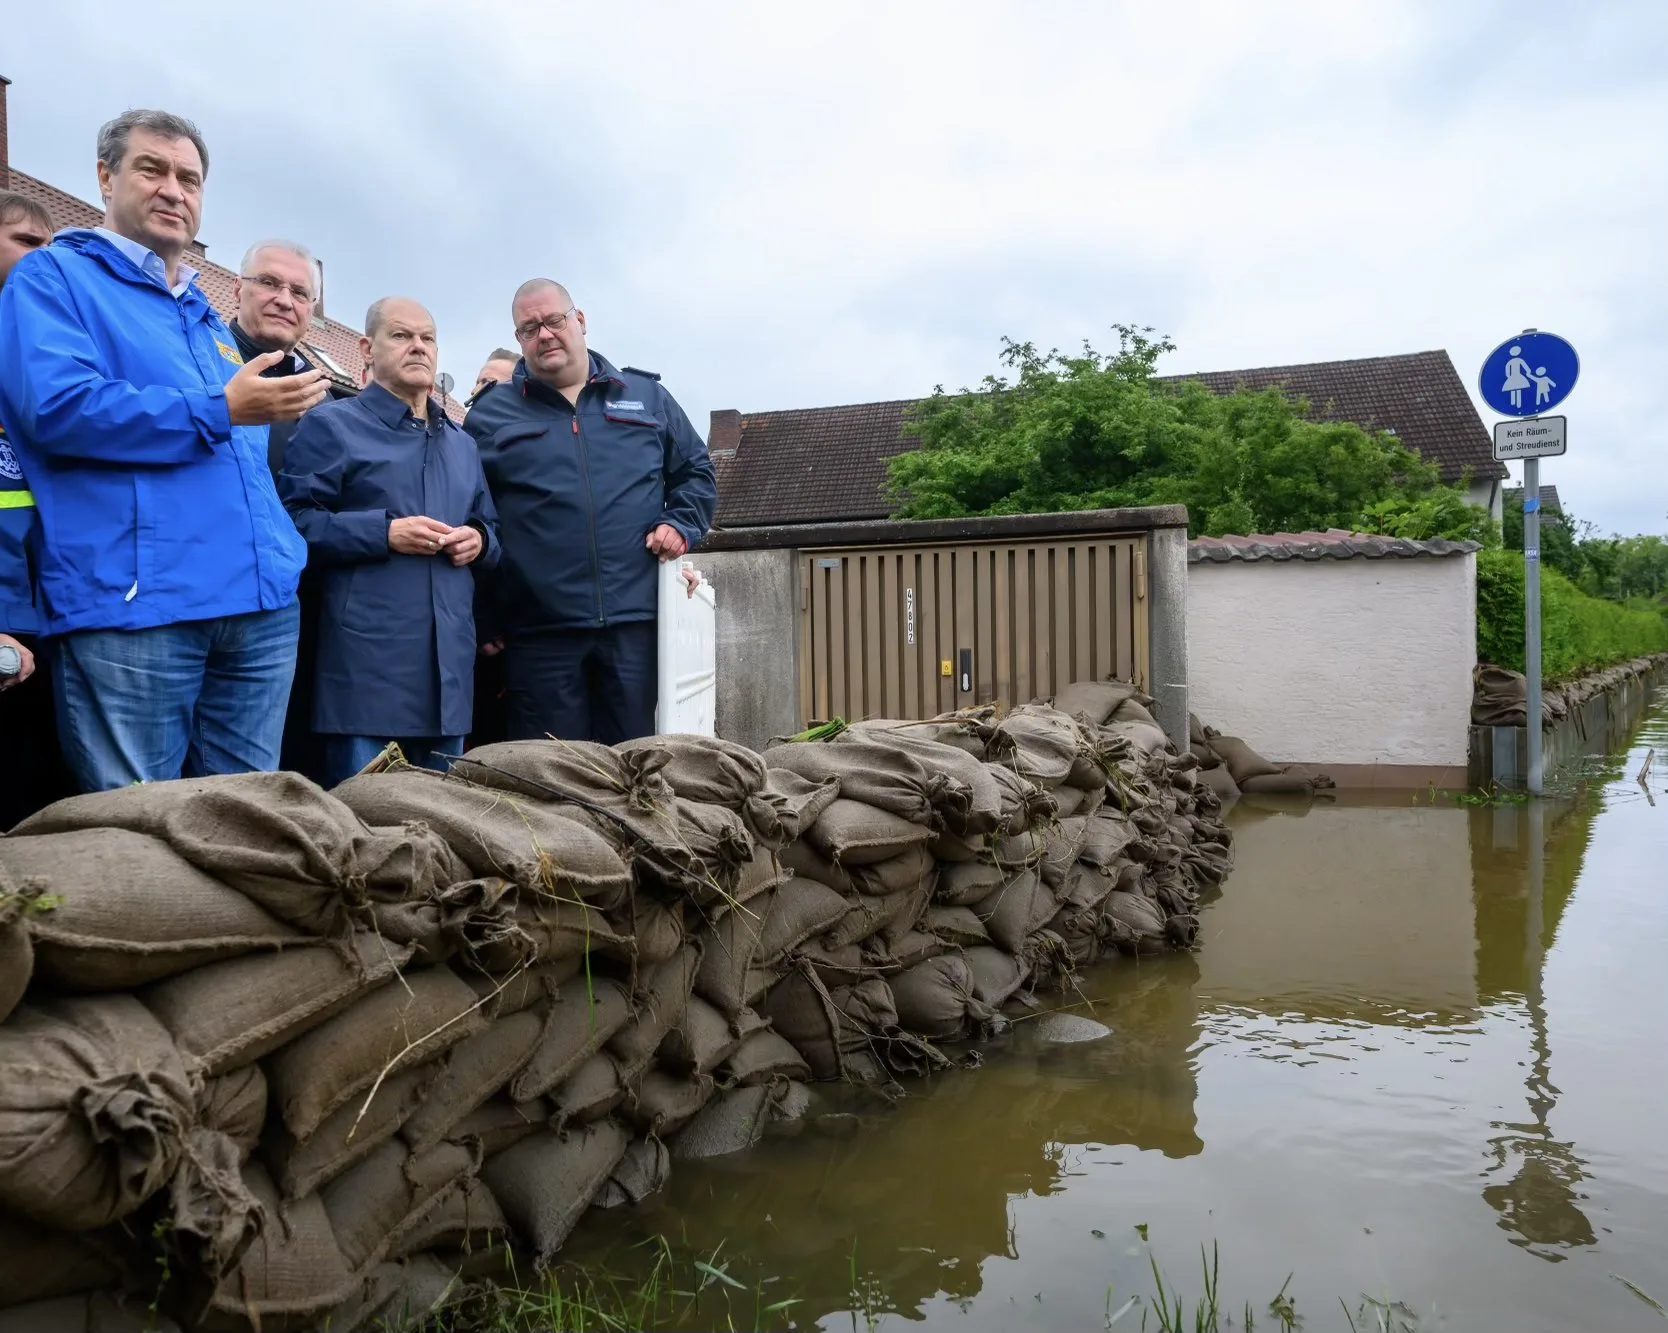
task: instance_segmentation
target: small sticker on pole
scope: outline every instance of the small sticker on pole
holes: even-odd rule
[[[1502,462],[1532,458],[1563,456],[1567,447],[1567,420],[1563,415],[1499,421],[1494,426],[1494,458]]]

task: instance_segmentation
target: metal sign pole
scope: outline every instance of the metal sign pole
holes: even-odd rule
[[[1528,792],[1536,797],[1542,794],[1543,784],[1542,730],[1541,599],[1540,579],[1541,561],[1540,541],[1541,495],[1538,457],[1524,459],[1524,492],[1525,624],[1526,730],[1527,736]]]

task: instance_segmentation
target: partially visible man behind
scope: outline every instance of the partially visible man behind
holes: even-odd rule
[[[523,357],[507,386],[480,397],[464,423],[480,446],[482,462],[501,520],[504,560],[496,597],[504,641],[510,739],[544,736],[611,744],[654,732],[657,689],[658,562],[675,559],[701,539],[715,514],[717,485],[705,444],[655,373],[616,367],[586,347],[586,320],[563,286],[546,278],[524,282],[512,301],[512,320]]]
[[[471,408],[485,391],[494,385],[508,382],[513,376],[516,365],[520,358],[517,352],[504,348],[498,348],[491,353],[479,372],[466,406]]]
[[[232,335],[210,306],[183,257],[199,225],[209,154],[195,125],[167,112],[136,109],[107,123],[98,134],[98,180],[107,215],[101,228],[68,231],[20,262],[0,295],[0,414],[38,504],[42,538],[38,578],[43,632],[54,637],[53,674],[65,755],[84,790],[101,790],[146,780],[275,768],[296,650],[296,588],[306,549],[279,502],[266,461],[266,425],[300,416],[326,394],[320,372],[263,380],[277,352],[243,364]]]
[[[489,567],[499,558],[495,515],[474,444],[432,397],[438,358],[436,330],[430,314],[414,301],[385,297],[368,310],[362,346],[371,381],[354,400],[328,404],[307,415],[292,438],[279,489],[323,576],[313,722],[324,743],[327,783],[333,786],[361,770],[390,741],[398,741],[411,763],[441,769],[462,750],[471,726],[475,645],[473,564]]]
[[[0,717],[0,832],[67,792],[58,774],[59,757],[47,671],[36,657],[39,623],[34,586],[38,523],[33,495],[18,459],[0,425],[0,658]],[[40,203],[12,191],[0,191],[0,289],[23,256],[46,245],[51,237],[51,217]],[[5,672],[16,654],[16,672]]]

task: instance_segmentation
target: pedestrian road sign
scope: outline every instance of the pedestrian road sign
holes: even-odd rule
[[[1503,462],[1522,459],[1562,456],[1567,450],[1567,420],[1563,415],[1497,422],[1494,427],[1494,458]]]
[[[1478,381],[1481,395],[1490,408],[1502,415],[1517,417],[1537,416],[1556,407],[1569,395],[1579,375],[1579,359],[1572,345],[1557,335],[1529,330],[1500,344],[1485,361]]]

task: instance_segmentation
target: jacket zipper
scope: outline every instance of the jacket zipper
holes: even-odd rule
[[[598,624],[606,624],[604,609],[599,545],[597,537],[594,499],[589,476],[588,455],[580,428],[576,403],[573,407],[572,427],[586,500]]]

